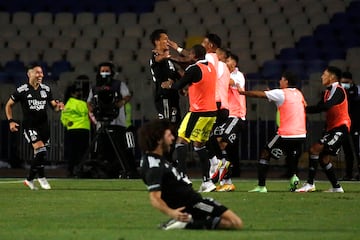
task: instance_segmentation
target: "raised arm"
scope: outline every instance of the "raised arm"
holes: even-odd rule
[[[254,91],[245,91],[241,90],[238,88],[239,93],[242,95],[249,96],[247,97],[262,98],[267,98],[267,97],[264,91],[252,90]]]

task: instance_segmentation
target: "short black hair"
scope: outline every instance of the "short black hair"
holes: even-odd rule
[[[352,73],[347,71],[346,71],[342,73],[342,78],[352,79]]]
[[[239,61],[239,57],[235,54],[230,52],[228,58],[229,58],[233,59],[236,63],[237,65]]]
[[[146,123],[139,129],[137,133],[139,146],[142,152],[150,152],[154,150],[155,150],[158,145],[158,143],[164,136],[166,130],[173,130],[171,124],[168,120],[162,119],[156,119]]]
[[[28,70],[26,71],[34,69],[36,67],[41,67],[42,69],[44,68],[44,64],[39,62],[32,62],[26,66],[26,70]]]
[[[338,80],[340,80],[342,75],[342,71],[337,67],[333,66],[328,66],[326,69],[327,71],[333,74],[337,77]]]
[[[288,82],[288,86],[291,87],[297,87],[298,81],[298,76],[292,72],[288,71],[284,71],[286,72],[283,72],[282,77],[284,77]]]
[[[100,72],[101,67],[104,67],[105,66],[110,68],[110,79],[114,79],[113,78],[115,75],[116,70],[115,69],[115,65],[111,62],[102,62],[98,65],[97,69],[96,80],[98,83],[99,85],[99,82],[98,81],[102,79]]]
[[[111,62],[101,62],[98,66],[98,71],[100,71],[100,68],[104,66],[110,67],[110,68],[112,72],[116,70],[113,69],[115,69],[115,65]]]
[[[155,46],[155,41],[160,39],[161,34],[167,34],[167,31],[164,29],[157,29],[155,30],[151,33],[149,38],[150,38],[151,43]]]
[[[116,71],[115,69],[115,65],[111,62],[101,62],[98,66],[97,71],[97,75],[101,76],[100,75],[100,71],[101,67],[104,67],[105,66],[110,68],[112,78],[114,76]]]
[[[195,57],[197,60],[201,60],[205,59],[206,51],[205,47],[204,47],[200,44],[195,44],[192,48],[192,49],[194,52]]]
[[[221,38],[217,35],[213,33],[210,33],[205,36],[205,37],[209,39],[209,43],[210,42],[213,44],[218,48],[222,47],[221,46],[222,42]]]
[[[218,47],[218,50],[223,53],[225,54],[225,58],[228,58],[231,53],[229,49],[221,47]]]

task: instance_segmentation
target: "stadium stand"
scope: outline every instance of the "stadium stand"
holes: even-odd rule
[[[166,28],[170,37],[182,46],[186,45],[186,39],[197,39],[209,32],[216,32],[223,40],[224,46],[235,52],[240,58],[239,67],[246,75],[249,89],[265,81],[275,86],[283,70],[290,69],[298,73],[303,81],[303,86],[312,83],[326,65],[333,64],[353,73],[354,79],[360,79],[360,68],[358,59],[360,43],[360,1],[354,0],[208,0],[108,0],[104,1],[92,0],[82,1],[64,0],[58,1],[40,0],[35,3],[20,0],[0,1],[0,28],[2,32],[0,39],[0,82],[14,83],[19,82],[19,78],[24,77],[23,68],[14,68],[14,65],[28,64],[33,61],[41,61],[48,66],[49,78],[59,79],[53,84],[59,84],[59,91],[63,91],[65,84],[61,83],[66,73],[73,74],[67,76],[73,78],[79,73],[94,75],[97,60],[111,60],[118,66],[120,74],[130,82],[136,96],[137,86],[150,80],[146,52],[150,53],[152,46],[148,38],[149,32],[157,27]],[[150,91],[141,91],[146,102],[137,96],[136,101],[143,106],[149,107]],[[149,118],[143,109],[136,114],[145,114],[140,118]],[[307,91],[308,97],[314,99],[313,91]],[[252,113],[251,118],[259,117]],[[64,61],[70,65],[61,65]]]

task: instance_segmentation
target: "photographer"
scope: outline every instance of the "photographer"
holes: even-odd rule
[[[124,82],[114,79],[115,72],[113,63],[108,62],[99,63],[96,79],[96,85],[91,88],[89,94],[87,101],[90,116],[97,124],[97,134],[100,134],[97,144],[97,160],[107,165],[108,173],[107,172],[108,177],[119,177],[120,170],[122,169],[127,177],[131,177],[136,174],[136,166],[132,150],[134,148],[133,141],[129,141],[126,126],[126,118],[124,105],[130,100],[131,96],[129,89]],[[116,149],[121,158],[117,159]],[[105,134],[99,130],[101,129],[105,129]],[[106,136],[109,132],[110,137]],[[115,150],[113,144],[115,145]]]

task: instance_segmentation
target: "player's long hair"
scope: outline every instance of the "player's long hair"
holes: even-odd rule
[[[138,137],[138,143],[140,148],[142,152],[150,152],[154,150],[155,150],[158,145],[160,140],[164,137],[165,131],[168,129],[172,130],[172,126],[170,122],[167,120],[161,119],[157,119],[146,123],[139,129],[137,133]]]

